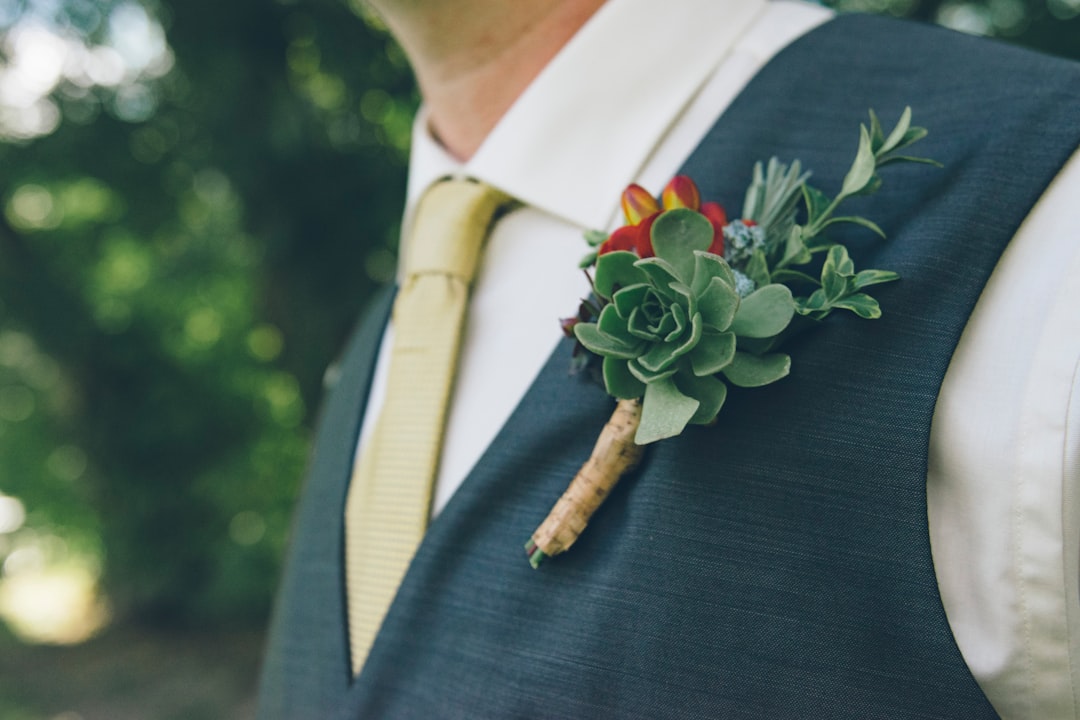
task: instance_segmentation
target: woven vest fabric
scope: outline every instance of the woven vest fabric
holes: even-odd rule
[[[303,499],[262,680],[260,717],[275,718],[991,718],[996,716],[962,661],[941,606],[929,547],[925,487],[930,420],[945,370],[964,325],[1003,248],[1080,139],[1080,72],[1076,65],[940,30],[869,16],[843,16],[820,27],[779,54],[743,91],[685,166],[707,197],[738,208],[754,160],[800,158],[821,188],[838,188],[852,156],[857,122],[871,106],[889,120],[910,103],[918,122],[932,129],[919,150],[946,163],[943,170],[917,166],[891,168],[882,194],[853,201],[849,210],[880,222],[888,242],[861,231],[844,235],[858,266],[895,269],[904,278],[877,291],[885,316],[871,323],[839,314],[791,343],[792,376],[767,388],[732,393],[716,427],[697,427],[651,448],[639,469],[620,484],[572,551],[532,571],[519,547],[582,463],[613,404],[583,376],[567,377],[570,343],[561,345],[482,459],[431,526],[407,574],[361,675],[351,683],[346,660],[339,560],[341,535],[332,522],[343,501],[358,404],[365,397],[377,329],[364,325],[346,358],[347,375],[329,406]]]
[[[437,183],[421,198],[403,264],[404,283],[393,304],[394,332],[386,397],[374,433],[362,452],[351,481],[345,509],[345,561],[350,657],[353,674],[358,674],[410,560],[427,527],[433,487],[440,458],[447,410],[455,376],[467,305],[485,237],[497,210],[507,202],[507,196],[488,185],[454,178]]]

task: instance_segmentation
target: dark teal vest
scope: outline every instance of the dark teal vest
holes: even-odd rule
[[[342,511],[359,421],[390,296],[375,304],[344,357],[342,381],[327,404],[297,519],[262,679],[259,717],[277,718],[992,718],[995,714],[968,671],[953,640],[938,594],[928,539],[925,486],[930,419],[946,367],[972,308],[1003,248],[1080,139],[1080,67],[1002,45],[870,16],[846,16],[824,25],[776,56],[723,115],[685,167],[706,196],[738,208],[754,160],[800,158],[821,188],[837,188],[855,149],[857,124],[871,106],[890,121],[908,104],[932,134],[918,149],[946,164],[944,171],[917,165],[890,168],[884,191],[847,208],[877,220],[890,237],[883,242],[863,230],[845,237],[859,266],[895,269],[904,278],[878,291],[885,317],[872,323],[840,315],[792,342],[793,375],[767,388],[731,395],[718,423],[652,446],[641,468],[622,482],[573,551],[532,571],[520,547],[583,461],[613,404],[582,375],[568,377],[569,345],[561,345],[491,447],[428,531],[360,677],[349,679],[342,571]]]

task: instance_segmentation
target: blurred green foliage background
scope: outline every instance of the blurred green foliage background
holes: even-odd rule
[[[78,643],[98,633],[131,639],[186,630],[218,638],[241,632],[250,668],[240,684],[250,684],[261,631],[267,617],[326,370],[372,288],[392,278],[411,118],[418,99],[403,55],[358,0],[8,0],[0,5],[0,569],[0,652],[12,658],[25,643]],[[835,0],[834,7],[915,17],[1080,59],[1080,0]],[[16,693],[0,676],[0,716],[53,717],[61,706]],[[147,717],[220,717],[251,712],[243,698],[223,698],[200,715],[188,703]],[[209,641],[192,656],[217,652]]]

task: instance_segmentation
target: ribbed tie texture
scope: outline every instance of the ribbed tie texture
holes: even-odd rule
[[[436,183],[421,199],[405,251],[403,283],[394,302],[392,348],[385,403],[352,474],[345,510],[346,546],[346,581],[351,664],[354,676],[359,673],[392,600],[426,528],[430,513],[432,490],[439,463],[446,415],[455,375],[468,298],[485,238],[496,212],[508,203],[509,197],[488,186],[461,178]]]

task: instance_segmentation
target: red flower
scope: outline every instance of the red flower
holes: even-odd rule
[[[714,202],[701,203],[699,190],[694,182],[687,176],[676,176],[668,183],[662,194],[662,204],[640,185],[632,184],[622,194],[621,205],[628,224],[616,230],[598,249],[598,256],[613,251],[630,251],[642,258],[654,257],[651,241],[651,228],[654,221],[662,212],[679,208],[687,208],[699,212],[709,219],[714,229],[714,240],[708,251],[722,256],[724,250],[723,227],[727,222],[726,215],[722,207]]]
[[[724,254],[724,241],[723,228],[727,223],[727,219],[725,211],[718,203],[712,202],[706,202],[701,206],[700,211],[712,223],[714,232],[714,240],[708,251],[709,252],[721,256]]]
[[[642,223],[635,225],[627,225],[616,230],[598,249],[598,255],[618,250],[634,252],[641,258],[654,257],[651,241],[651,228],[655,219],[661,213],[657,212],[644,219]]]

